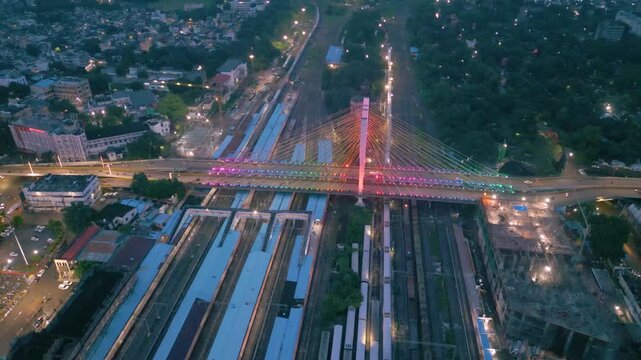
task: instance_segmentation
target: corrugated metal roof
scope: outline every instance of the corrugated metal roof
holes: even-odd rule
[[[223,231],[219,231],[204,259],[172,320],[164,337],[158,349],[154,355],[154,359],[166,359],[173,346],[176,341],[182,327],[187,318],[193,302],[196,298],[207,299],[212,299],[217,291],[220,280],[226,269],[232,254],[240,238],[240,233],[236,231],[232,231],[228,232],[223,241]],[[221,228],[225,230],[230,219],[226,218]]]
[[[165,258],[172,248],[171,245],[158,243],[154,245],[142,262],[136,273],[137,281],[128,296],[120,306],[111,319],[109,324],[105,328],[98,339],[93,345],[88,358],[94,360],[100,360],[104,359],[119,335],[152,282]]]
[[[76,257],[89,241],[100,229],[97,225],[93,224],[84,230],[82,234],[77,237],[71,246],[65,252],[61,257],[61,259],[69,261],[74,260]]]

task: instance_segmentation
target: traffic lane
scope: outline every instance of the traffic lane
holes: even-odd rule
[[[11,342],[16,337],[36,330],[34,323],[39,316],[45,315],[47,320],[50,320],[71,295],[73,289],[63,290],[58,289],[57,273],[54,266],[47,267],[44,273],[40,279],[30,285],[20,301],[16,304],[12,311],[5,317],[0,319],[0,356],[6,356],[10,349]],[[41,326],[37,329],[41,330]]]

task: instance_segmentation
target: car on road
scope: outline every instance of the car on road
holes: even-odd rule
[[[0,210],[4,210],[5,208],[5,203],[0,203]]]
[[[13,251],[9,253],[9,256],[12,257],[17,257],[18,255],[18,253],[14,251]]]
[[[532,181],[530,180],[526,180],[525,179],[524,184],[528,184],[528,185],[532,184]]]
[[[33,236],[31,237],[31,241],[39,241],[39,237]]]
[[[69,280],[65,280],[60,284],[65,285],[69,285],[70,287],[73,283],[73,282]]]
[[[37,274],[38,279],[39,278],[42,277],[43,273],[44,275],[45,269],[40,269]]]
[[[67,285],[62,283],[58,285],[58,289],[62,290],[66,290],[70,288],[70,285]]]

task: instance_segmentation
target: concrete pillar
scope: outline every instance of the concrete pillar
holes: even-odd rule
[[[563,350],[563,354],[566,355],[568,352],[573,338],[574,332],[573,330],[570,330],[570,332],[566,340]]]
[[[358,184],[358,198],[357,205],[364,206],[362,196],[364,189],[364,183],[365,167],[367,159],[366,153],[367,141],[368,130],[369,108],[369,98],[364,98],[362,104],[360,118],[360,125],[359,148],[359,161]]]

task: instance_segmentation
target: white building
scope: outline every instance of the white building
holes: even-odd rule
[[[171,131],[171,122],[167,119],[151,119],[146,122],[149,127],[151,131],[164,137],[170,135]]]
[[[137,211],[135,207],[118,203],[114,203],[106,206],[96,215],[97,223],[104,228],[114,229],[120,226],[129,224],[137,215]]]
[[[121,148],[135,141],[147,132],[146,129],[145,131],[141,131],[114,136],[95,139],[87,141],[86,145],[87,155],[90,156],[96,156],[103,153],[110,148]]]
[[[59,211],[72,204],[78,202],[88,205],[93,205],[100,194],[100,184],[98,178],[94,175],[55,175],[49,174],[22,188],[22,192],[29,207],[35,211]]]

